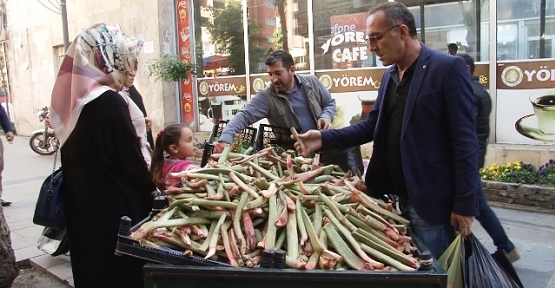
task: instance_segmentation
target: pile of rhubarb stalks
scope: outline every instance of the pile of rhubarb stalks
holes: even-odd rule
[[[409,221],[399,216],[389,204],[370,197],[364,193],[364,184],[360,177],[342,171],[337,165],[320,166],[318,153],[313,159],[294,156],[294,151],[280,151],[276,148],[268,147],[252,155],[231,152],[231,146],[227,145],[221,154],[213,154],[207,167],[173,174],[183,178],[183,187],[165,190],[170,205],[131,234],[131,237],[146,245],[159,248],[164,247],[185,251],[185,255],[201,255],[208,259],[219,261],[238,267],[259,267],[263,250],[286,250],[286,267],[301,269],[401,271],[414,271],[420,266],[413,254],[417,249],[410,244],[410,237],[404,235]]]

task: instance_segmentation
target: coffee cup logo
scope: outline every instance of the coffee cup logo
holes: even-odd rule
[[[265,89],[264,81],[260,78],[256,78],[253,82],[253,87],[255,91],[255,92],[259,92]]]
[[[200,91],[201,95],[205,95],[208,94],[209,90],[209,86],[208,83],[204,82],[201,82],[199,86],[199,93]]]
[[[549,134],[555,134],[555,91],[550,91],[552,92],[547,92],[534,94],[530,97],[530,101],[533,107],[535,115],[537,119],[538,127],[542,133]]]
[[[517,66],[510,66],[508,67],[507,67],[503,70],[501,75],[501,79],[504,84],[509,87],[514,87],[518,85],[522,82],[524,76],[521,68]]]
[[[332,88],[333,85],[331,76],[327,74],[323,74],[325,75],[321,75],[319,79],[320,81],[323,85],[328,91]]]

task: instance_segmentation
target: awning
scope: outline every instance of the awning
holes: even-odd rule
[[[211,56],[205,57],[203,59],[203,68],[204,70],[208,70],[215,69],[227,66],[229,65],[229,61],[228,58],[220,55],[215,55]]]

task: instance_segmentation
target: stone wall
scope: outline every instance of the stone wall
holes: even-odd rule
[[[483,181],[482,184],[484,191],[489,203],[493,206],[498,206],[512,208],[520,208],[526,210],[531,210],[551,213],[555,213],[555,187],[548,187],[542,186],[521,184],[487,181]]]

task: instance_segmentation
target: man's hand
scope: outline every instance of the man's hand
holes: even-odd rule
[[[14,139],[14,135],[12,131],[10,131],[6,133],[6,137],[7,141],[11,144],[12,143]]]
[[[307,157],[308,154],[321,148],[322,144],[322,140],[320,131],[316,130],[311,130],[303,134],[298,134],[299,140],[303,143],[298,142],[298,141],[294,143],[295,149],[300,152],[303,157]]]
[[[217,141],[213,143],[214,149],[213,153],[220,153],[222,152],[224,148],[227,143],[223,142],[219,142]]]
[[[330,120],[326,118],[319,118],[317,123],[317,127],[319,130],[323,130],[330,129],[332,128]]]
[[[474,220],[474,216],[465,216],[454,213],[451,213],[451,219],[450,224],[455,227],[459,227],[460,233],[464,236],[469,236],[472,232],[472,224]]]

